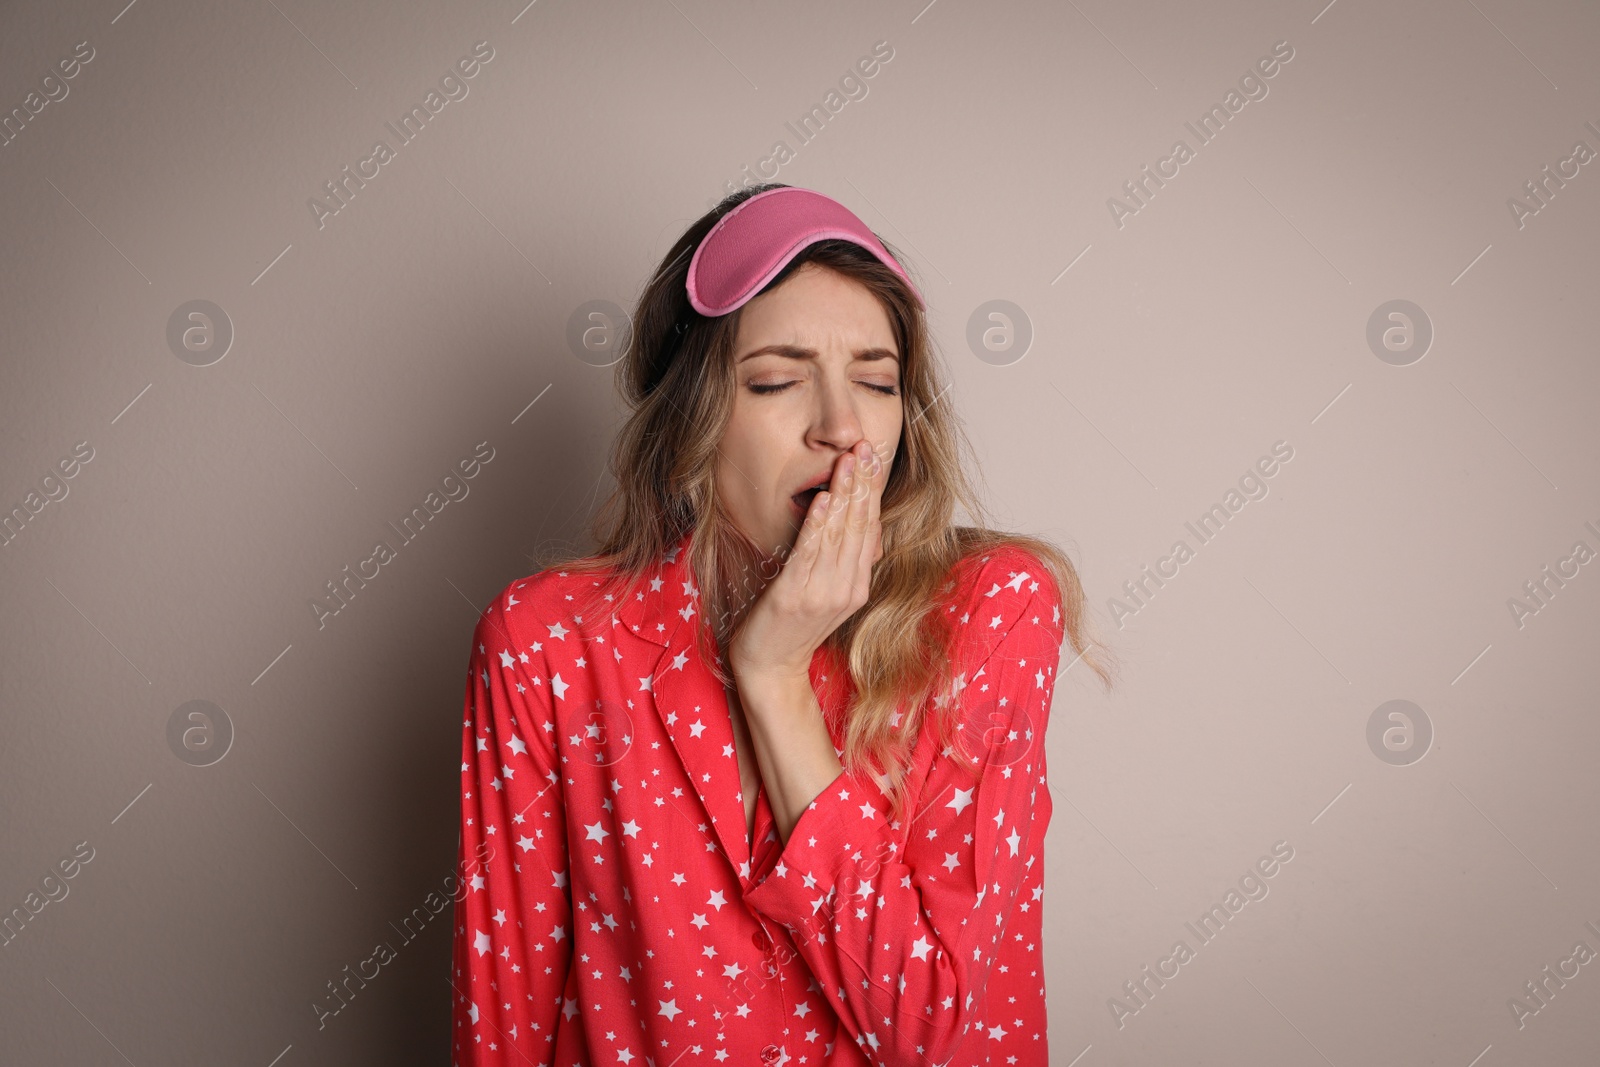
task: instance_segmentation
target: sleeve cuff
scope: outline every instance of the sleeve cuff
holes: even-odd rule
[[[743,894],[746,904],[793,931],[808,926],[839,889],[841,881],[851,869],[875,873],[885,863],[897,857],[885,813],[890,805],[873,778],[844,770],[822,791],[801,814],[775,863]]]

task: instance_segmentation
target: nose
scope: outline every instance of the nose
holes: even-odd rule
[[[864,432],[857,408],[857,399],[851,392],[852,384],[847,377],[837,379],[827,375],[816,392],[817,408],[813,414],[810,435],[813,441],[829,445],[841,452],[848,450],[864,437]]]

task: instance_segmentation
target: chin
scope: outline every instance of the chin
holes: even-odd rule
[[[761,554],[768,556],[787,551],[792,548],[797,531],[790,529],[782,519],[763,524],[737,522],[739,529]],[[753,527],[757,532],[750,532]]]
[[[774,533],[769,540],[761,545],[763,551],[770,555],[787,555],[794,547],[798,539],[799,528],[784,527],[781,531]]]

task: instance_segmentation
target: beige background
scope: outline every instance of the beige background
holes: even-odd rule
[[[95,55],[1,150],[4,364],[0,387],[0,507],[19,506],[81,441],[94,455],[1,551],[0,913],[19,908],[81,841],[94,855],[0,950],[0,1024],[7,1063],[312,1065],[448,1062],[449,923],[439,917],[406,943],[393,927],[453,870],[461,701],[470,634],[479,607],[551,545],[582,540],[620,414],[610,372],[568,345],[569,318],[589,300],[627,306],[674,236],[782,138],[793,152],[778,179],[836,195],[903,251],[920,282],[1000,522],[1066,544],[1127,666],[1110,697],[1079,664],[1058,689],[1053,713],[1047,915],[1052,1062],[1063,1064],[1593,1064],[1600,1033],[1600,961],[1588,963],[1520,1027],[1508,1001],[1583,943],[1600,953],[1594,641],[1600,632],[1600,564],[1585,564],[1520,626],[1507,602],[1582,542],[1600,552],[1594,308],[1600,164],[1587,164],[1520,226],[1507,201],[1583,142],[1600,152],[1600,9],[1579,2],[1277,3],[666,3],[184,4],[16,4],[0,12],[0,115],[20,107],[81,40]],[[307,205],[482,40],[494,58],[322,228]],[[323,628],[310,604],[484,440],[495,458]],[[1279,440],[1294,456],[1119,629],[1109,601],[1157,560]],[[235,331],[224,358],[195,367],[167,344],[168,318],[192,299],[215,302]],[[1423,358],[1395,366],[1367,345],[1368,317],[1395,298],[1421,306],[1435,334]],[[235,734],[222,760],[192,767],[168,744],[168,721],[191,699],[220,706]],[[969,317],[997,298],[1022,308],[1035,335],[1025,356],[982,359],[966,344]],[[1209,145],[1186,131],[1280,40],[1295,53]],[[1294,855],[1207,945],[1185,930],[1281,840]],[[809,144],[787,129],[881,40],[894,54]],[[1386,762],[1367,739],[1373,712],[1396,698],[1415,702],[1433,737]],[[1119,228],[1106,202],[1183,137],[1195,157]],[[386,938],[399,956],[320,1032],[311,1003]],[[1123,990],[1183,938],[1196,954],[1142,1007]]]

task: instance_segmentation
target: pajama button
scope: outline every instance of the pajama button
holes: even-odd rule
[[[752,935],[752,943],[759,951],[766,952],[771,948],[772,943],[770,937],[766,934],[764,930],[758,929]]]
[[[764,1064],[772,1064],[776,1062],[781,1054],[781,1050],[777,1045],[770,1044],[761,1049],[761,1057]]]

